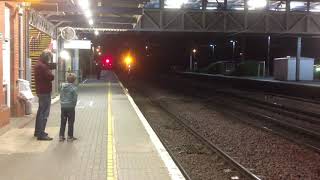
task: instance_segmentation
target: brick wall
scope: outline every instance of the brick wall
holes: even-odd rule
[[[0,4],[0,32],[4,34],[4,10],[6,6],[10,8],[11,16],[11,63],[11,90],[10,88],[11,96],[11,107],[10,109],[4,105],[4,94],[2,89],[3,85],[2,83],[3,79],[2,74],[3,76],[2,67],[3,61],[2,57],[3,57],[2,49],[3,39],[1,40],[0,45],[0,127],[8,123],[10,114],[13,116],[23,116],[25,111],[24,110],[24,103],[19,99],[18,94],[18,87],[16,82],[19,77],[19,20],[19,16],[16,10],[17,2],[1,1]],[[25,56],[22,54],[23,58]]]
[[[12,46],[11,56],[13,57],[13,65],[11,71],[11,78],[12,76],[11,83],[11,94],[12,92],[11,99],[11,116],[24,116],[25,114],[24,105],[23,101],[19,98],[18,97],[19,91],[17,81],[19,78],[19,52],[20,48],[19,39],[19,16],[17,12],[13,11],[13,8],[11,12],[12,14],[11,19],[13,20],[11,24],[11,33],[12,37],[13,37],[11,46]],[[9,3],[13,6],[11,7],[16,7],[17,3]],[[22,53],[22,57],[24,57],[23,55]],[[24,45],[24,44],[25,43],[21,44]],[[23,65],[25,64],[24,62]]]
[[[0,127],[1,127],[9,123],[9,119],[10,113],[9,109],[5,104],[4,106],[5,100],[4,101],[3,83],[3,58],[2,54],[3,48],[2,46],[4,42],[3,39],[4,38],[0,39]],[[4,10],[5,4],[4,2],[0,2],[0,33],[2,33],[3,35],[4,29]]]

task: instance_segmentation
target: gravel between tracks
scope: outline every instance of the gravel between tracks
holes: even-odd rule
[[[275,180],[279,179],[292,180],[299,179],[313,180],[320,179],[320,155],[310,150],[293,143],[285,139],[262,130],[248,125],[239,121],[240,116],[236,117],[229,114],[219,112],[217,108],[203,100],[197,98],[185,96],[171,92],[158,87],[152,87],[148,86],[142,86],[149,96],[159,102],[171,112],[186,120],[192,126],[200,132],[204,136],[208,138],[235,159],[246,167],[251,169],[255,174],[260,175],[265,179],[270,179]]]
[[[180,125],[173,119],[156,106],[152,105],[148,99],[138,93],[132,93],[135,101],[144,115],[158,135],[172,152],[176,158],[185,169],[192,180],[229,180],[231,176],[235,175],[239,177],[239,173],[233,171],[229,172],[224,172],[232,169],[229,165],[225,165],[221,159],[204,145],[196,138],[187,131],[184,127]]]

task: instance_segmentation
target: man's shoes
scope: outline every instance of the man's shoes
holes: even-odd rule
[[[68,137],[67,140],[68,142],[72,142],[73,141],[78,139],[74,137]]]
[[[65,139],[65,137],[61,136],[59,138],[60,143],[61,141],[62,143]]]
[[[50,141],[54,139],[48,136],[44,136],[42,137],[38,137],[37,140],[42,141]]]
[[[35,133],[34,132],[34,137],[38,137],[40,135]],[[47,136],[48,136],[48,133],[44,132],[44,135]]]

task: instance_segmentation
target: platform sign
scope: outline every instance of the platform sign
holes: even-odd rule
[[[64,49],[86,49],[90,50],[91,48],[91,41],[89,40],[71,40],[67,41],[64,41],[64,46],[63,44]]]

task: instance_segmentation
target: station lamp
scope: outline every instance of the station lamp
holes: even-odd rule
[[[89,8],[89,1],[87,0],[79,0],[78,3],[81,7],[84,11],[85,10]]]
[[[188,0],[170,0],[172,1],[167,1],[165,5],[166,5],[166,8],[181,8],[183,4],[189,3],[188,2]]]
[[[88,9],[86,10],[85,11],[85,15],[87,18],[91,18],[92,16],[92,14],[90,10]]]
[[[192,52],[195,53],[198,51],[195,49],[193,49]]]
[[[267,0],[248,0],[247,3],[247,4],[249,7],[249,9],[257,9],[261,8],[259,9],[266,7],[267,3]]]
[[[97,37],[99,35],[99,31],[97,30],[96,29],[94,33]]]
[[[68,51],[64,50],[63,49],[60,53],[60,58],[61,58],[65,60],[70,60],[71,58],[71,57]]]

